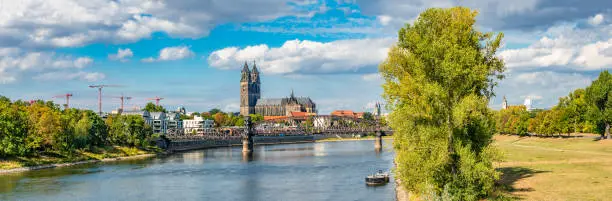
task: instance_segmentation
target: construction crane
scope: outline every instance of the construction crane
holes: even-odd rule
[[[115,96],[112,98],[117,98],[121,100],[121,104],[120,108],[122,112],[124,109],[124,100],[130,100],[133,98],[131,97],[127,97],[123,95],[119,96]]]
[[[149,98],[146,100],[155,100],[156,102],[156,106],[159,106],[159,101],[164,99],[165,98],[157,97],[157,96],[153,98]]]
[[[65,98],[66,102],[64,106],[66,110],[69,109],[69,100],[71,96],[72,98],[73,94],[67,93],[68,94],[63,94],[54,96],[51,98]]]
[[[121,85],[89,85],[89,88],[97,88],[98,90],[98,103],[99,115],[102,115],[102,89],[106,87],[121,87]]]

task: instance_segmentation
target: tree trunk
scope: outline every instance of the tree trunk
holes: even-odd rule
[[[604,139],[611,139],[610,136],[610,124],[608,123],[606,123],[605,131],[605,135],[606,135]]]

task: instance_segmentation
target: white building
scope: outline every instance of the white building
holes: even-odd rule
[[[316,116],[312,118],[313,122],[313,126],[316,128],[326,128],[330,126],[331,126],[332,121],[331,116]]]
[[[214,120],[204,119],[200,116],[194,116],[194,120],[183,120],[183,125],[185,134],[202,134],[206,131],[209,131],[213,129],[214,125]]]

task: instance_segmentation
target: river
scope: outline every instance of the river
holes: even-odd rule
[[[373,140],[347,141],[255,146],[254,155],[250,161],[242,158],[241,147],[233,147],[199,150],[174,154],[164,157],[107,163],[90,164],[4,175],[0,175],[0,200],[56,200],[60,201],[75,200],[209,200],[263,201],[276,200],[298,201],[333,200],[395,200],[394,180],[385,186],[369,187],[364,184],[364,176],[379,169],[388,170],[392,167],[394,154],[390,145],[392,141],[384,140],[385,147],[381,153],[375,152]]]

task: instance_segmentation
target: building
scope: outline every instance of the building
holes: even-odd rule
[[[211,131],[214,127],[214,120],[206,119],[204,119],[200,116],[194,116],[194,120],[183,120],[183,125],[185,134],[203,134],[204,132]]]
[[[150,124],[152,128],[154,133],[159,133],[166,134],[167,132],[167,126],[166,113],[162,112],[151,112],[150,114],[152,122],[151,124]]]
[[[351,110],[336,110],[331,113],[331,116],[342,117],[356,118],[359,119],[363,118],[364,114],[364,112],[354,112]]]
[[[263,116],[290,116],[292,112],[297,112],[316,113],[316,104],[308,97],[295,97],[293,91],[291,93],[289,97],[281,98],[275,98],[265,99],[261,98],[261,82],[259,73],[255,64],[253,66],[252,70],[250,70],[248,65],[245,63],[241,73],[240,88],[240,114],[244,116],[251,114],[260,114]]]
[[[372,114],[376,117],[381,117],[382,115],[382,105],[378,102],[376,102],[374,106],[374,110]]]
[[[168,112],[165,117],[167,130],[172,130],[176,131],[184,129],[183,128],[183,122],[180,118],[180,114],[176,112]]]
[[[507,109],[508,107],[507,100],[505,96],[503,96],[502,107],[502,109]]]

